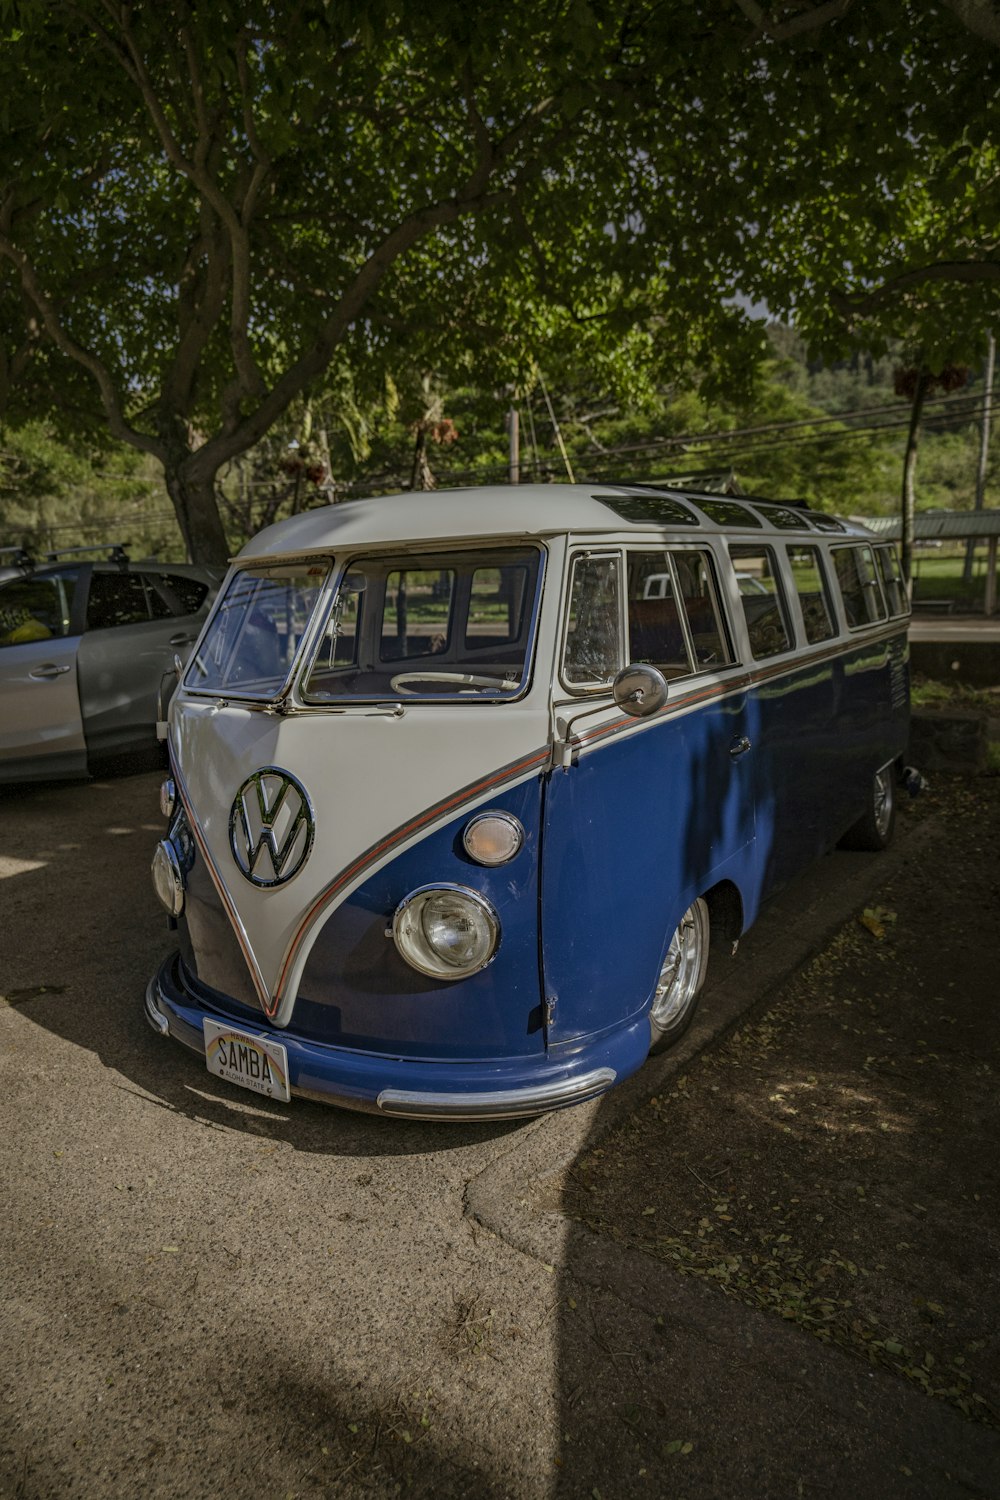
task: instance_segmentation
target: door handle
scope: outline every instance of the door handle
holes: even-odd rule
[[[746,736],[740,736],[733,740],[729,753],[732,759],[737,759],[749,751],[752,747],[752,741]]]
[[[52,663],[45,663],[31,670],[29,676],[36,680],[51,680],[70,671],[70,665],[59,665]]]
[[[176,648],[190,645],[193,640],[193,636],[182,633],[173,636],[169,638],[169,645]]]

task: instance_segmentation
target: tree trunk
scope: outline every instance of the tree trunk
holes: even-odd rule
[[[427,449],[427,427],[421,422],[416,428],[413,461],[411,475],[411,490],[430,491],[436,488],[436,480],[430,467]]]
[[[922,366],[915,383],[904,461],[902,497],[901,556],[901,569],[908,596],[912,601],[913,583],[912,576],[913,568],[916,460],[923,406],[931,380],[931,372]]]
[[[988,347],[984,380],[984,386],[974,506],[977,513],[983,509],[985,501],[985,492],[988,463],[996,347],[995,337],[992,329],[988,335]],[[963,582],[969,584],[973,578],[975,550],[977,538],[971,537],[967,541],[963,572]]]
[[[230,553],[215,494],[215,474],[191,474],[184,463],[174,464],[168,460],[164,464],[166,486],[175,510],[189,561],[198,564],[226,565]]]

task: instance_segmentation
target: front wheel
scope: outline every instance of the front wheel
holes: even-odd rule
[[[895,783],[895,765],[890,763],[875,773],[869,797],[869,805],[865,813],[848,831],[841,840],[841,846],[848,849],[875,852],[880,852],[888,846],[893,836],[896,806]]]
[[[704,899],[698,898],[685,912],[672,937],[658,979],[649,1015],[651,1037],[650,1052],[654,1054],[665,1051],[677,1041],[690,1024],[696,1009],[698,996],[704,981],[708,962],[710,924],[708,907]]]

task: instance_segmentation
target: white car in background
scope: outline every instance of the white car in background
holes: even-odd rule
[[[164,679],[171,677],[176,657],[187,658],[223,576],[223,571],[169,563],[130,561],[123,548],[75,549],[36,567],[23,555],[0,573],[0,783],[84,776],[101,762],[123,754],[156,747],[157,702]]]

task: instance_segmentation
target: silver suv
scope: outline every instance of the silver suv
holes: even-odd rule
[[[186,659],[220,583],[224,570],[154,562],[132,562],[121,545],[53,554],[40,566],[20,565],[0,579],[0,782],[82,776],[103,760],[155,746],[158,695],[178,656]]]

